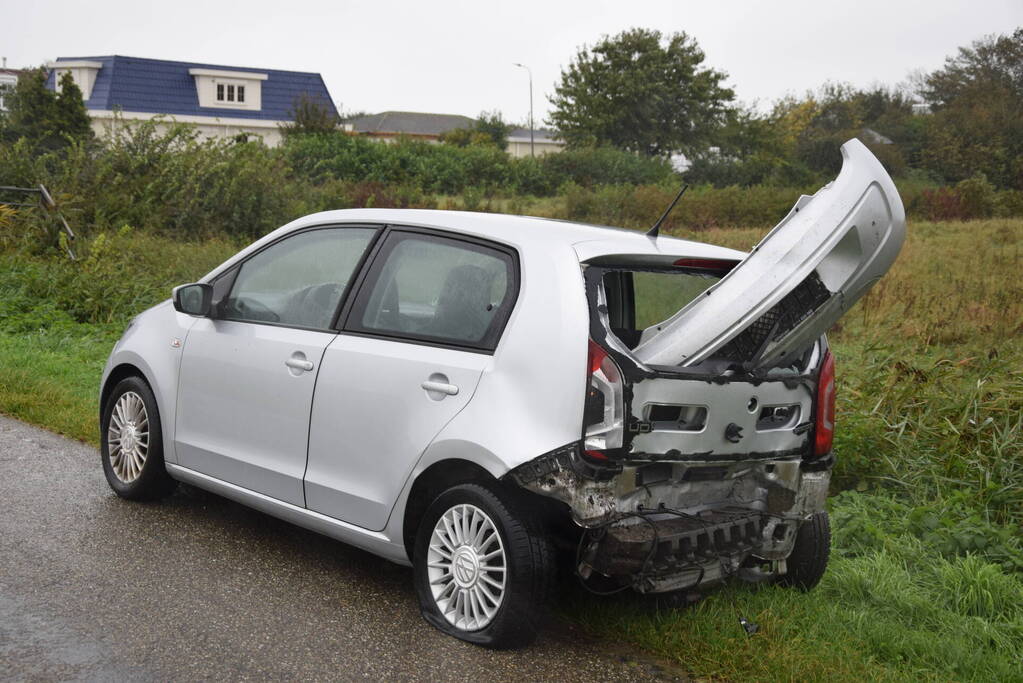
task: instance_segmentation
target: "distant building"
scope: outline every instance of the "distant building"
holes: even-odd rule
[[[280,125],[292,121],[293,106],[299,98],[306,96],[316,100],[336,114],[336,109],[319,73],[225,66],[113,55],[92,57],[60,57],[52,64],[47,84],[53,90],[64,72],[70,72],[81,91],[96,134],[102,135],[117,113],[126,120],[148,120],[159,117],[176,122],[194,124],[201,134],[210,137],[233,137],[243,133],[260,137],[269,145],[276,145],[281,139]]]
[[[861,132],[862,134],[862,139],[866,142],[883,145],[889,145],[894,144],[893,140],[873,129],[869,128],[863,128]]]
[[[564,143],[554,138],[554,132],[546,129],[533,129],[533,146],[536,157],[559,151],[563,148]],[[507,152],[514,157],[521,157],[530,156],[530,130],[526,128],[514,128],[509,132]]]
[[[384,141],[392,141],[402,136],[433,142],[439,142],[443,135],[454,130],[475,127],[476,120],[466,116],[446,114],[394,111],[386,111],[381,113],[353,118],[345,122],[344,127],[347,131],[373,139]],[[507,152],[514,157],[530,156],[530,129],[516,127],[509,130]],[[534,129],[534,149],[537,156],[560,150],[563,146],[562,142],[554,139],[552,131],[544,129]]]
[[[433,142],[438,142],[443,134],[459,128],[469,128],[475,125],[475,120],[469,117],[458,115],[395,111],[387,111],[381,113],[353,118],[345,122],[344,128],[359,135],[380,140],[391,141],[401,136],[405,136]]]
[[[16,84],[21,71],[13,69],[6,68],[6,58],[4,58],[4,65],[0,70],[0,111],[6,111],[7,107],[5,103],[5,95],[8,91],[13,89]]]

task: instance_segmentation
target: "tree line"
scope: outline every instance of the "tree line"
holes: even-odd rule
[[[1023,189],[1023,26],[1008,34],[984,37],[950,55],[940,69],[918,76],[904,87],[879,86],[863,89],[841,84],[827,84],[801,97],[783,97],[766,113],[737,104],[735,92],[723,86],[727,74],[709,66],[696,40],[683,32],[668,35],[642,28],[628,30],[581,49],[562,74],[551,101],[554,108],[549,120],[570,147],[609,145],[652,157],[681,152],[694,162],[686,174],[691,182],[709,182],[716,185],[799,184],[834,173],[840,166],[839,145],[853,136],[863,140],[895,175],[912,174],[941,183],[955,183],[981,174],[999,188]]]

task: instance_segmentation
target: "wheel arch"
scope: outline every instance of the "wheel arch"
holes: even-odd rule
[[[496,482],[497,480],[489,471],[480,465],[469,460],[458,458],[448,458],[431,464],[416,477],[409,492],[403,515],[402,538],[406,553],[411,562],[415,539],[418,528],[418,520],[422,518],[430,504],[444,490],[458,484],[482,481]]]
[[[100,411],[101,415],[113,389],[119,382],[129,377],[136,376],[141,379],[153,390],[152,384],[142,369],[132,363],[122,362],[110,370],[105,379],[101,389],[100,402]]]

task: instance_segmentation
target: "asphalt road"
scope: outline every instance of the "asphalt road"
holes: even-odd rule
[[[512,652],[490,652],[444,636],[421,621],[409,570],[202,491],[184,487],[162,503],[142,504],[119,500],[106,485],[95,449],[0,415],[0,680],[473,680],[643,680],[673,677],[673,672],[650,659],[590,641],[569,625],[554,623],[531,648]]]

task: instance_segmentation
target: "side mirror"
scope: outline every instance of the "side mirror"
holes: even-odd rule
[[[202,283],[182,285],[174,288],[172,297],[175,310],[179,312],[195,316],[208,317],[211,309],[213,289],[211,285]]]

